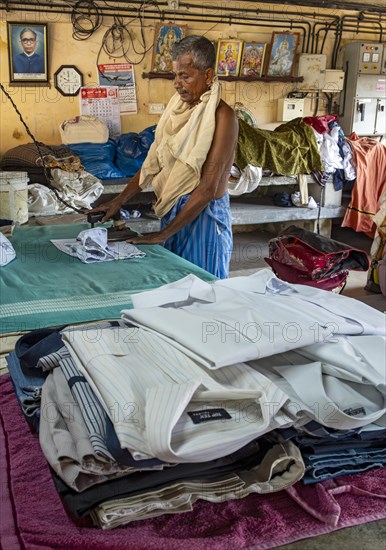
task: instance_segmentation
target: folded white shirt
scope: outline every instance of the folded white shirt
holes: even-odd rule
[[[180,305],[185,305],[190,302],[196,300],[207,302],[215,302],[215,294],[211,285],[205,282],[192,274],[190,274],[176,282],[169,283],[155,289],[131,295],[131,300],[134,308],[142,308],[166,305],[170,307],[177,307]]]
[[[269,378],[284,392],[292,398],[287,410],[296,417],[296,425],[303,422],[304,415],[326,426],[337,429],[354,429],[374,423],[379,426],[385,427],[386,409],[385,376],[384,371],[386,348],[386,340],[383,336],[361,335],[357,336],[335,336],[333,341],[315,344],[284,353],[249,362],[249,366],[256,369]]]
[[[86,342],[83,333],[69,327],[62,332],[63,339],[77,367],[87,380],[111,419],[122,448],[128,448],[135,460],[156,457],[170,463],[207,461],[232,453],[257,437],[289,423],[284,407],[289,397],[265,376],[244,364],[233,365],[226,368],[210,372],[156,334],[130,327],[115,327],[107,329],[91,328]]]
[[[189,298],[187,305],[181,303],[181,292],[176,292],[176,302],[168,291],[166,307],[160,307],[163,286],[152,294],[157,298],[158,307],[147,307],[121,311],[123,318],[139,326],[155,332],[195,359],[205,364],[207,368],[217,368],[243,361],[247,361],[328,340],[336,334],[351,335],[367,334],[384,335],[385,331],[383,314],[364,304],[353,299],[303,285],[294,285],[275,280],[271,270],[262,270],[260,274],[250,277],[235,278],[208,284],[207,300],[192,301],[192,295],[187,292],[185,278],[182,282],[184,291]],[[214,294],[214,302],[210,295],[209,288]],[[174,285],[178,291],[178,281]]]

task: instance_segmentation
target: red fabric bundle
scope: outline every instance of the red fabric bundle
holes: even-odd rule
[[[305,230],[295,226],[291,226],[269,241],[269,258],[264,259],[272,268],[278,277],[288,282],[313,286],[327,290],[331,290],[344,284],[347,278],[349,270],[358,270],[367,271],[369,267],[369,259],[365,252],[334,240]]]

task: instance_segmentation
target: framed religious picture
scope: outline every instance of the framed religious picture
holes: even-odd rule
[[[262,43],[252,42],[245,42],[243,48],[242,62],[240,68],[240,76],[246,76],[261,77],[263,65],[266,47],[266,44]]]
[[[171,51],[173,44],[186,36],[187,30],[187,26],[181,26],[170,23],[165,24],[163,23],[158,23],[155,28],[155,33],[153,50],[152,67],[151,71],[154,72],[167,73],[172,72],[172,62]]]
[[[281,77],[292,76],[300,35],[299,33],[287,33],[273,32],[267,66],[266,76],[276,76]]]
[[[218,41],[216,63],[216,74],[220,76],[238,76],[241,60],[243,40],[226,39],[222,39]]]
[[[15,83],[31,83],[48,82],[47,24],[42,23],[36,24],[9,22],[7,24],[10,82]]]

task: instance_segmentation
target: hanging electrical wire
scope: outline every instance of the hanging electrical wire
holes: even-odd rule
[[[86,40],[101,26],[103,17],[99,6],[92,0],[78,0],[75,5],[71,13],[71,21],[73,29],[72,37],[76,40]]]
[[[32,133],[19,110],[17,106],[10,95],[6,90],[0,81],[0,89],[10,101],[12,105],[19,117],[26,130],[27,134],[29,135],[37,149],[38,153],[40,157],[44,175],[47,182],[47,187],[55,194],[56,198],[66,206],[74,211],[78,213],[84,214],[84,210],[80,209],[69,203],[64,199],[60,196],[58,192],[52,184],[48,172],[47,167],[44,160],[44,156],[42,152],[41,146],[45,145],[39,142],[38,142]]]
[[[147,7],[153,6],[157,9],[160,22],[162,19],[162,13],[158,4],[157,0],[144,0],[141,4],[138,11],[138,18],[140,22],[140,31],[142,43],[142,47],[145,54],[152,49],[153,45],[146,49],[146,43],[144,29],[145,25],[144,23],[145,15],[145,11]],[[140,52],[135,52],[138,53]]]
[[[124,58],[126,62],[135,65],[141,64],[146,54],[152,49],[153,45],[147,48],[145,34],[144,30],[145,26],[144,21],[145,11],[148,6],[152,6],[157,8],[160,21],[162,16],[158,3],[154,0],[145,0],[140,5],[136,16],[126,23],[122,16],[114,16],[114,23],[104,34],[97,58],[97,66],[100,66],[99,60],[102,50],[110,57],[119,58]],[[136,48],[136,39],[129,27],[137,20],[140,22],[140,38],[137,38],[140,44],[140,48]],[[134,53],[136,58],[134,59],[129,54],[131,49]],[[108,75],[104,75],[105,78],[110,79]]]

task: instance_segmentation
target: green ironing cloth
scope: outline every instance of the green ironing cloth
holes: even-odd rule
[[[288,176],[300,174],[308,174],[315,170],[323,170],[322,160],[319,153],[315,136],[312,128],[303,122],[302,118],[296,118],[277,127],[274,131],[264,130],[252,127],[243,120],[239,120],[239,133],[234,162],[241,171],[248,164],[270,170],[276,174]]]
[[[0,333],[7,333],[63,324],[84,322],[103,319],[119,318],[121,309],[131,307],[130,294],[151,289],[176,280],[192,273],[207,281],[212,281],[216,278],[204,270],[170,252],[159,245],[141,245],[137,247],[146,253],[146,257],[88,264],[84,264],[78,259],[61,252],[51,243],[49,239],[75,238],[82,230],[90,228],[88,224],[79,224],[16,228],[11,240],[16,253],[16,259],[1,269],[0,288],[1,303],[0,308],[1,322]]]

